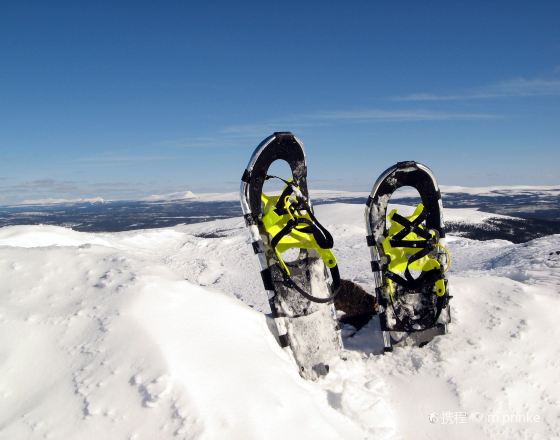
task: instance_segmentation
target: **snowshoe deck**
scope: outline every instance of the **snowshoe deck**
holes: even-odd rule
[[[377,301],[381,308],[380,316],[386,350],[391,350],[393,346],[401,344],[424,345],[438,335],[445,334],[450,320],[449,295],[445,273],[451,260],[444,244],[445,236],[440,192],[433,173],[424,165],[411,161],[400,162],[386,170],[375,183],[367,202],[366,213],[367,241],[370,249]],[[419,193],[422,201],[412,215],[404,216],[394,210],[387,214],[388,203],[393,193],[402,186],[414,187]]]
[[[328,373],[330,361],[338,357],[341,349],[341,339],[336,320],[336,314],[332,301],[338,278],[336,260],[330,249],[332,245],[332,237],[318,222],[313,213],[307,187],[307,171],[305,154],[301,143],[291,132],[275,133],[267,138],[256,148],[242,177],[240,192],[242,208],[246,224],[250,232],[253,249],[259,260],[264,287],[268,295],[274,332],[280,344],[291,352],[302,377],[312,380]],[[267,172],[272,163],[281,159],[289,164],[292,173],[280,197],[263,194],[264,183],[269,177]],[[293,248],[299,249],[299,256],[293,261],[283,261],[282,252]],[[329,286],[327,268],[331,271],[334,289]]]

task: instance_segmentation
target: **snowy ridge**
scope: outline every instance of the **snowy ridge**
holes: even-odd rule
[[[526,185],[477,187],[440,185],[440,189],[443,194],[466,194],[474,196],[497,197],[523,195],[554,197],[560,195],[560,186],[532,186]],[[238,191],[232,192],[196,193],[188,190],[162,194],[155,194],[128,200],[132,201],[153,202],[157,203],[188,201],[215,202],[236,201],[240,199]],[[25,200],[21,202],[12,204],[11,206],[26,205],[38,206],[45,205],[93,203],[101,203],[121,200],[119,199],[110,200],[102,197],[92,197],[90,198],[76,198],[72,199],[58,198],[51,198],[31,200]],[[368,187],[365,191],[349,191],[318,189],[310,190],[311,198],[331,200],[345,198],[367,198],[370,193]],[[418,196],[417,190],[405,187],[400,189],[393,195],[393,200]]]
[[[181,192],[176,192],[168,194],[162,195],[151,195],[142,199],[142,201],[172,201],[189,200],[199,198],[191,191],[183,191]]]
[[[94,197],[90,198],[78,198],[70,199],[56,198],[34,199],[25,200],[19,203],[19,205],[27,205],[36,206],[49,205],[70,204],[93,203],[104,203],[105,199],[101,197]]]
[[[503,186],[474,187],[442,185],[441,184],[440,189],[442,193],[450,194],[455,193],[462,193],[474,195],[483,195],[487,196],[496,195],[512,195],[528,193],[545,193],[548,195],[552,195],[556,196],[560,195],[560,186],[535,186],[525,185]]]
[[[363,350],[348,352],[348,359],[334,364],[328,376],[316,383],[302,381],[286,353],[279,348],[268,329],[265,316],[267,305],[258,269],[242,219],[237,218],[160,229],[93,234],[56,227],[23,226],[0,228],[0,438],[54,438],[77,439],[120,438],[144,439],[301,438],[379,439],[555,438],[560,436],[560,422],[557,410],[560,400],[560,347],[555,343],[560,337],[556,316],[560,306],[560,234],[518,245],[498,240],[481,242],[453,236],[447,239],[454,259],[450,277],[453,321],[449,334],[422,348],[401,348],[383,356],[370,356]],[[317,217],[333,234],[342,277],[357,282],[371,293],[372,281],[361,205],[334,204],[317,206]],[[445,215],[476,223],[485,215],[474,210],[446,210]]]
[[[64,245],[28,248],[10,246],[3,249],[0,270],[4,284],[0,321],[3,337],[2,353],[10,353],[1,364],[0,438],[22,438],[52,436],[59,438],[210,438],[258,438],[262,432],[273,430],[279,438],[307,431],[308,435],[322,431],[326,438],[352,437],[360,431],[329,407],[317,390],[302,382],[290,361],[269,332],[264,315],[252,310],[228,295],[191,284],[161,264],[151,268],[154,259],[137,258],[119,249],[130,243],[133,250],[148,250],[150,238],[129,236],[116,243],[116,248],[90,244],[97,238],[86,233],[82,244],[68,245],[68,229],[51,228],[51,243],[59,242]],[[35,232],[30,228],[11,235],[26,245]],[[273,421],[261,415],[275,413]],[[244,405],[233,405],[240,398]]]
[[[537,194],[541,193],[551,196],[555,196],[560,195],[560,186],[531,186],[527,185],[509,186],[472,187],[462,186],[440,185],[441,192],[445,194],[455,194],[460,193],[472,195],[489,196],[498,196],[524,194]],[[190,191],[159,195],[154,195],[141,199],[147,201],[159,201],[188,199],[195,198],[200,201],[229,201],[238,200],[239,196],[237,192],[220,193],[206,193],[194,194]],[[311,198],[329,199],[344,198],[367,198],[370,194],[369,188],[365,191],[345,191],[337,190],[315,189],[310,190]],[[411,188],[404,187],[394,194],[393,198],[395,199],[418,196],[417,191]]]

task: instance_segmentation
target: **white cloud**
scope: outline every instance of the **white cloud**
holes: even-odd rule
[[[464,90],[458,93],[446,94],[418,93],[392,98],[392,100],[409,102],[416,101],[448,101],[461,100],[490,99],[514,97],[556,96],[560,96],[560,80],[556,79],[545,79],[537,78],[533,79],[519,78],[509,80],[482,87]]]
[[[189,149],[208,149],[220,147],[233,147],[241,145],[233,133],[228,133],[223,130],[212,136],[196,136],[173,139],[167,139],[154,143],[146,145],[139,145],[134,148],[116,148],[102,150],[90,156],[78,157],[73,161],[85,164],[97,165],[116,164],[130,162],[151,162],[158,161],[163,162],[168,161],[185,160],[182,150]]]
[[[501,118],[498,115],[486,113],[468,113],[446,112],[441,112],[425,110],[399,110],[395,111],[379,110],[357,110],[353,111],[345,111],[323,112],[308,116],[311,118],[326,121],[368,121],[391,122],[437,121],[448,120],[479,120],[494,119]]]
[[[277,131],[299,129],[335,123],[362,122],[420,122],[454,120],[481,120],[500,119],[501,115],[486,113],[466,112],[453,112],[422,110],[394,110],[372,109],[359,109],[355,110],[321,111],[312,113],[296,115],[291,117],[268,121],[257,124],[244,124],[228,126],[221,131],[229,136],[242,137],[261,137],[265,134]]]
[[[173,160],[177,158],[172,156],[154,155],[144,155],[124,154],[102,153],[100,155],[78,158],[75,160],[78,162],[101,162],[105,163],[116,162],[135,162],[152,161],[169,160]]]

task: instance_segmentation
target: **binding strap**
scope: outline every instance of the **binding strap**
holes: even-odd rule
[[[275,249],[282,238],[290,234],[294,229],[300,232],[312,234],[319,247],[322,249],[332,249],[334,242],[332,235],[318,222],[313,214],[309,210],[308,212],[312,220],[301,217],[289,220],[284,228],[283,228],[271,239],[271,246]],[[304,225],[303,229],[298,226]]]
[[[308,293],[297,284],[293,280],[285,271],[281,266],[283,276],[283,280],[284,284],[288,287],[293,288],[305,298],[312,302],[319,303],[327,303],[331,301],[335,298],[338,293],[340,289],[340,277],[339,273],[338,266],[334,266],[333,268],[330,268],[332,279],[332,283],[331,287],[333,292],[329,297],[323,298],[315,297]]]
[[[391,246],[395,247],[399,247],[422,248],[428,246],[429,242],[434,240],[430,233],[420,226],[423,221],[428,217],[425,209],[422,209],[421,213],[412,221],[401,215],[396,212],[392,215],[391,220],[403,226],[403,229],[393,236],[390,241]],[[409,233],[414,233],[424,240],[403,240]]]
[[[440,280],[444,280],[441,264],[431,269],[424,271],[415,279],[410,272],[410,265],[428,255],[438,246],[436,238],[424,228],[420,225],[427,217],[427,213],[422,205],[422,210],[415,219],[411,220],[395,212],[391,217],[391,221],[399,224],[404,228],[389,238],[389,243],[391,247],[413,248],[420,250],[408,258],[404,272],[404,278],[387,268],[385,273],[386,277],[395,283],[400,285],[407,290],[417,290],[425,285],[433,285]],[[444,307],[446,307],[448,300],[447,289],[441,296],[437,294],[436,305],[436,311],[429,323],[424,325],[422,330],[413,329],[412,325],[426,322],[429,312],[426,313],[417,319],[404,323],[400,318],[394,307],[394,300],[391,294],[391,305],[393,309],[395,317],[401,326],[407,331],[420,331],[435,325]],[[405,238],[412,233],[421,238],[420,240],[406,240]]]
[[[277,248],[283,238],[290,236],[294,231],[311,235],[316,245],[300,246],[327,250],[332,249],[334,242],[333,238],[329,231],[318,222],[305,198],[297,186],[291,180],[287,181],[276,176],[267,175],[264,179],[275,178],[287,184],[274,207],[274,213],[280,217],[289,216],[290,218],[282,228],[271,237],[271,246],[280,260],[279,266],[283,276],[283,283],[287,286],[293,288],[308,300],[318,303],[326,303],[332,301],[339,291],[340,285],[340,277],[338,267],[331,252],[332,258],[328,259],[320,252],[321,257],[329,268],[332,276],[332,295],[326,298],[315,297],[304,290],[292,279],[285,264],[281,259],[280,253]],[[308,218],[304,217],[301,211],[306,211]],[[300,247],[295,243],[292,247]]]

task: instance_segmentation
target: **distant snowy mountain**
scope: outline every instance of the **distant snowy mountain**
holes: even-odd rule
[[[367,326],[350,345],[346,360],[335,361],[328,376],[315,383],[302,381],[288,355],[278,346],[267,326],[265,314],[268,308],[257,264],[243,220],[239,217],[165,228],[111,233],[88,233],[52,226],[11,226],[0,228],[0,438],[13,439],[63,438],[70,439],[127,438],[136,439],[310,438],[333,439],[515,439],[559,437],[560,367],[560,328],[556,323],[560,302],[560,234],[518,244],[502,240],[479,241],[457,236],[447,238],[454,259],[450,277],[453,322],[448,335],[439,337],[423,348],[404,347],[382,356],[369,355]],[[317,206],[317,216],[332,232],[342,277],[354,281],[373,294],[373,280],[365,238],[362,205],[337,203]],[[473,209],[445,210],[449,221],[484,222],[488,214]]]
[[[185,191],[181,192],[175,192],[167,194],[161,195],[151,195],[147,197],[140,199],[142,201],[171,201],[190,200],[199,198],[191,191]]]
[[[238,191],[219,193],[194,193],[188,190],[162,194],[157,194],[124,200],[115,199],[111,200],[101,197],[67,199],[63,198],[48,198],[22,201],[11,206],[24,205],[43,205],[68,204],[114,202],[118,201],[161,202],[197,201],[205,202],[226,201],[237,201],[239,197]],[[441,185],[440,189],[442,194],[453,195],[464,195],[484,197],[517,197],[521,196],[546,197],[560,197],[560,186],[505,186],[471,187]],[[310,191],[312,198],[322,200],[367,198],[371,189],[366,187],[365,191],[349,191],[316,189]],[[405,187],[396,192],[393,196],[394,200],[419,196],[415,189]]]
[[[241,215],[238,192],[194,194],[191,190],[169,194],[153,195],[139,201],[105,201],[101,203],[92,203],[101,199],[84,199],[92,202],[61,200],[46,200],[51,204],[35,205],[0,206],[0,226],[41,224],[70,227],[76,230],[88,232],[111,232],[172,226],[226,218],[233,218]],[[519,243],[543,236],[560,233],[560,187],[508,187],[476,188],[454,187],[450,189],[444,187],[443,200],[444,208],[449,210],[447,218],[448,230],[455,234],[479,240],[505,239]],[[324,190],[311,190],[311,197],[314,205],[344,203],[364,205],[370,193]],[[417,204],[419,200],[416,190],[403,188],[395,193],[392,198],[394,202],[403,205]],[[467,213],[454,210],[467,209],[471,216],[476,212],[481,221],[462,221]]]
[[[180,192],[158,195],[153,195],[139,199],[140,201],[151,202],[169,202],[194,201],[203,203],[222,202],[239,202],[239,192],[207,193],[199,193],[195,194],[189,190],[185,192]]]
[[[484,195],[488,196],[495,195],[508,195],[531,194],[544,194],[554,196],[560,196],[560,186],[532,186],[528,185],[506,186],[469,187],[461,186],[441,185],[440,188],[441,192],[447,194],[458,193],[462,193],[474,195]]]
[[[105,200],[101,197],[95,197],[91,198],[79,198],[71,199],[53,198],[37,199],[33,199],[25,200],[19,203],[19,205],[47,206],[54,205],[68,204],[99,203],[104,203]]]

